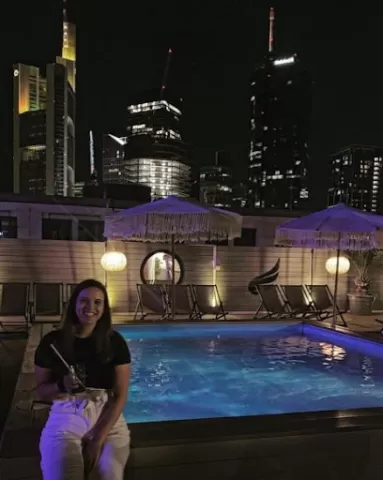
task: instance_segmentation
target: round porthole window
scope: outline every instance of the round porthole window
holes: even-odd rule
[[[173,258],[170,251],[163,250],[153,252],[146,256],[142,263],[140,273],[142,282],[146,284],[172,284],[173,279],[172,276],[172,270]],[[182,282],[184,271],[182,262],[179,256],[175,255],[174,263],[175,277],[175,284],[178,284]]]

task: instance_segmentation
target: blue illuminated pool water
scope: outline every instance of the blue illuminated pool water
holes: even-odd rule
[[[222,324],[206,325],[182,325],[126,326],[118,329],[128,341],[132,356],[132,375],[129,400],[123,412],[128,423],[235,416],[274,414],[383,406],[383,345],[329,331],[309,325],[278,325]]]

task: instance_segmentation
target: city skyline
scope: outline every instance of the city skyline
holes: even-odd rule
[[[228,151],[236,167],[246,169],[249,129],[248,95],[249,81],[254,67],[267,50],[267,3],[256,7],[245,1],[242,10],[221,1],[219,12],[211,6],[205,6],[199,19],[194,10],[182,14],[173,2],[167,2],[157,11],[150,10],[150,3],[146,6],[135,6],[130,12],[131,18],[144,18],[150,34],[137,38],[138,25],[130,25],[128,30],[123,29],[124,6],[117,13],[113,11],[113,0],[107,11],[96,9],[86,15],[72,10],[77,24],[79,41],[79,93],[82,112],[78,119],[81,130],[78,141],[79,158],[83,161],[88,154],[88,130],[92,129],[97,134],[113,130],[123,119],[127,97],[141,88],[160,85],[168,46],[173,46],[174,59],[170,74],[169,88],[181,90],[184,98],[185,129],[188,141],[194,145],[194,157],[199,164],[213,163],[216,149]],[[377,82],[380,64],[373,61],[377,54],[375,19],[352,8],[345,11],[335,8],[330,18],[324,10],[317,9],[310,14],[307,9],[280,7],[276,4],[276,48],[278,52],[297,51],[315,80],[311,143],[313,178],[323,167],[323,161],[327,163],[331,152],[349,143],[380,144],[381,119],[379,115],[383,102]],[[36,22],[33,30],[28,24],[29,10],[21,11],[21,20],[17,26],[13,44],[2,60],[2,77],[5,92],[10,80],[4,81],[4,72],[8,75],[11,62],[35,55],[41,62],[53,53],[54,42],[47,41],[58,37],[53,25],[58,20],[57,5],[52,7],[52,2],[40,1],[35,4]],[[2,156],[9,159],[9,124],[3,133]],[[342,14],[355,33],[350,38],[340,33],[345,30]],[[347,68],[355,63],[355,52],[362,51],[364,58],[358,58],[358,68],[347,74]],[[3,119],[9,119],[9,100],[3,95]],[[102,25],[103,36],[97,35]],[[7,25],[3,34],[11,32]],[[230,26],[232,35],[227,35]],[[327,35],[318,35],[325,30]]]

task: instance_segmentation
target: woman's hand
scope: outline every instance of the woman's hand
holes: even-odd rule
[[[72,373],[69,373],[63,377],[63,382],[66,392],[71,392],[80,388],[80,385],[76,376]]]
[[[85,469],[88,475],[92,471],[99,459],[103,446],[105,440],[98,432],[91,430],[83,437],[83,452],[85,464]]]

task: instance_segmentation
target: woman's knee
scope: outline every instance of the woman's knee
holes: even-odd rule
[[[98,462],[98,466],[99,474],[102,480],[122,480],[124,475],[124,470],[129,457],[130,452],[130,448],[129,443],[123,446],[117,446],[111,442],[107,441],[104,446],[102,451]]]
[[[54,439],[42,439],[40,443],[41,465],[44,480],[83,480],[84,464],[81,441],[77,439],[68,437],[62,437]]]

